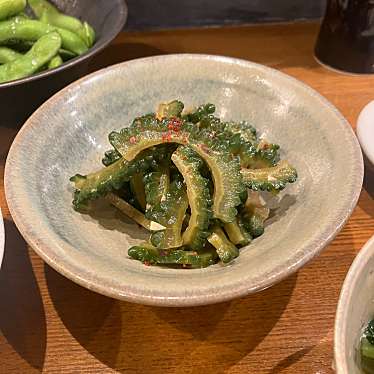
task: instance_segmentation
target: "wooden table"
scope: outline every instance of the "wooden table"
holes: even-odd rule
[[[0,202],[5,218],[6,244],[4,261],[0,274],[0,373],[113,373],[257,373],[331,373],[334,316],[340,289],[346,273],[357,252],[374,232],[374,204],[368,188],[363,189],[358,205],[347,225],[329,247],[317,258],[295,275],[266,291],[242,299],[211,306],[181,309],[172,309],[137,305],[110,299],[82,288],[58,274],[48,266],[28,247],[15,227],[6,205],[3,186],[0,185]],[[262,63],[283,71],[307,83],[329,99],[347,118],[354,128],[360,109],[374,97],[374,77],[355,77],[336,74],[317,65],[312,56],[318,25],[313,23],[300,24],[123,34],[95,61],[95,68],[134,58],[164,53],[191,52],[220,54],[242,58]],[[7,151],[16,133],[16,129],[0,128],[0,173],[2,177]],[[366,175],[366,181],[374,179],[371,175]]]

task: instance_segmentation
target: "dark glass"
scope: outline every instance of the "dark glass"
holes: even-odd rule
[[[324,64],[336,69],[353,73],[374,73],[374,0],[328,0],[326,13],[321,26],[315,49],[315,54],[318,60]]]

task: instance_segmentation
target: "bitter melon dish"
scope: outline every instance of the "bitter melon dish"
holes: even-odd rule
[[[73,206],[77,211],[95,209],[94,200],[105,199],[116,208],[150,232],[149,240],[128,249],[128,256],[147,265],[157,265],[190,268],[202,268],[218,263],[229,264],[240,254],[240,247],[246,246],[255,238],[263,234],[270,211],[261,195],[263,190],[275,195],[297,179],[297,170],[285,160],[280,160],[279,146],[268,142],[258,136],[255,128],[247,122],[225,122],[215,115],[215,106],[211,104],[202,105],[193,110],[185,111],[183,102],[175,100],[168,103],[160,104],[156,112],[135,118],[131,125],[120,130],[111,132],[108,137],[113,149],[106,151],[103,160],[104,168],[87,175],[77,174],[71,178],[75,188]]]

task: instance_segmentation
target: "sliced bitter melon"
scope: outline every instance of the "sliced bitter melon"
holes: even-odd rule
[[[163,161],[165,157],[170,157],[171,152],[175,149],[170,150],[161,147],[161,149],[151,148],[146,150],[140,154],[130,162],[121,157],[112,163],[108,160],[109,166],[105,167],[98,171],[84,176],[79,174],[69,178],[74,184],[76,189],[74,195],[73,205],[75,209],[79,209],[84,208],[89,201],[94,200],[100,197],[104,197],[106,193],[120,189],[124,182],[129,181],[131,176],[138,172],[145,171],[152,167],[157,167],[158,163]]]
[[[287,183],[292,183],[296,181],[297,177],[297,173],[295,168],[290,165],[287,161],[280,161],[276,166],[267,168],[257,169],[242,169],[241,173],[242,173],[244,183],[251,189],[255,190],[270,191],[276,191],[284,189]]]
[[[167,167],[160,166],[159,171],[153,171],[145,175],[143,179],[144,183],[145,192],[146,200],[146,210],[151,210],[155,206],[165,199],[167,193],[169,189],[170,183],[170,175],[169,168]]]
[[[136,198],[138,204],[143,211],[145,211],[146,207],[145,186],[144,188],[143,177],[143,173],[139,172],[130,177],[130,187],[133,194]]]
[[[115,194],[110,192],[106,195],[106,199],[114,206],[122,212],[127,216],[143,227],[150,231],[156,231],[160,230],[165,229],[165,227],[156,222],[148,220],[144,215],[144,214],[139,211],[130,204]]]
[[[74,183],[76,189],[74,195],[73,205],[75,209],[79,209],[85,206],[88,201],[96,199],[103,196],[107,193],[120,188],[125,181],[128,180],[129,166],[129,162],[121,158],[109,166],[98,171],[85,176],[77,174],[69,179]]]
[[[188,202],[185,184],[181,180],[177,179],[170,184],[170,188],[166,196],[166,198],[153,208],[151,212],[147,211],[146,217],[166,227],[166,229],[152,234],[150,240],[155,247],[165,249],[181,247],[183,243],[182,236],[182,227],[188,204]]]
[[[142,151],[150,147],[164,143],[176,143],[184,145],[189,145],[206,163],[210,170],[214,184],[213,205],[213,211],[215,218],[221,219],[224,222],[230,222],[234,221],[237,211],[236,207],[240,204],[240,195],[244,188],[240,171],[240,166],[238,158],[232,156],[225,146],[213,137],[211,133],[204,131],[195,131],[191,125],[185,125],[182,121],[177,130],[168,130],[167,126],[163,126],[159,124],[154,129],[150,128],[141,132],[136,128],[126,128],[119,132],[112,132],[109,136],[110,142],[127,161],[131,161]]]
[[[251,242],[252,238],[250,234],[245,227],[241,221],[241,220],[238,216],[235,221],[231,223],[228,223],[224,224],[224,228],[230,240],[233,244],[243,246],[247,245]]]
[[[194,250],[199,250],[203,248],[209,233],[208,229],[211,216],[211,199],[208,186],[208,180],[203,177],[200,172],[203,162],[199,155],[188,146],[181,146],[172,154],[172,160],[182,175],[186,184],[188,199],[191,211],[190,219],[187,228],[183,234],[183,244]]]
[[[259,192],[250,190],[246,201],[240,216],[241,221],[246,230],[254,237],[260,236],[264,233],[265,227],[265,222],[268,218],[270,213],[270,209],[266,206],[265,202],[261,197]]]
[[[161,103],[158,107],[157,111],[156,116],[157,119],[161,120],[164,118],[180,117],[182,112],[184,108],[184,104],[180,101],[176,100],[174,100],[168,103]]]
[[[144,243],[137,246],[131,247],[128,252],[129,257],[147,264],[180,265],[184,267],[197,268],[204,268],[217,263],[218,258],[216,253],[211,250],[204,250],[204,252],[198,253],[195,251],[186,251],[182,249],[167,251],[160,250],[156,248],[148,243]]]
[[[222,262],[226,264],[230,262],[234,259],[239,256],[239,251],[237,247],[232,243],[228,240],[225,234],[222,229],[218,226],[214,226],[211,234],[208,238],[209,243],[215,247],[218,255]]]

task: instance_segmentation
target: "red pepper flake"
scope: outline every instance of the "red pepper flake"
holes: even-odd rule
[[[135,136],[131,136],[133,137],[129,137],[131,138],[129,139],[131,144],[135,144],[137,141],[137,140]]]
[[[165,142],[170,142],[172,139],[172,135],[171,131],[168,132],[163,134],[162,137],[162,141]]]
[[[182,121],[179,119],[174,117],[170,119],[168,123],[168,129],[177,133],[178,132],[179,132],[182,125]]]

